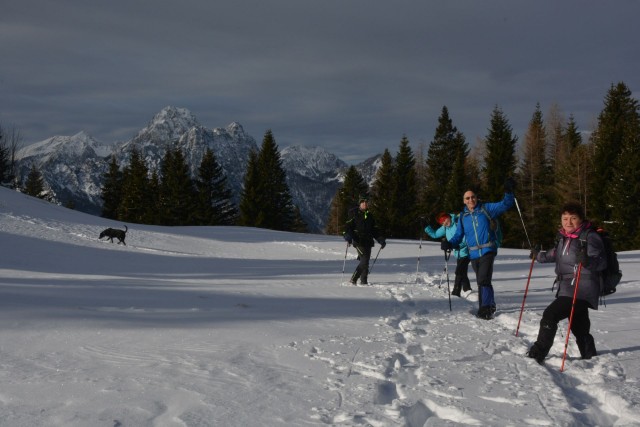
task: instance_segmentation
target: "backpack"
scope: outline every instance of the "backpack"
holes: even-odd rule
[[[484,206],[485,205],[481,205],[481,210],[488,218],[490,222],[490,229],[494,232],[496,247],[499,248],[501,247],[503,239],[503,233],[500,222],[497,218],[492,218],[486,210]]]
[[[489,219],[490,223],[490,228],[494,236],[496,248],[500,248],[502,244],[503,238],[503,233],[500,222],[497,218],[492,218],[489,214],[484,205],[481,205],[480,209],[483,214]],[[464,226],[462,221],[461,214],[459,214],[460,219],[459,223],[463,231],[464,236]]]
[[[600,272],[601,276],[601,296],[605,296],[616,292],[616,287],[619,283],[622,276],[616,252],[613,245],[613,241],[607,232],[601,227],[592,225],[581,232],[579,238],[584,247],[586,244],[587,234],[592,231],[596,231],[603,241],[607,265],[606,269]]]

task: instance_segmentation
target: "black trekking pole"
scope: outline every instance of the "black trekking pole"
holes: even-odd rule
[[[519,319],[515,335],[518,336],[518,333],[523,312],[530,282],[533,266],[535,261],[534,257],[531,262],[529,274],[523,297]],[[523,218],[519,205],[516,198],[514,196],[514,200],[522,223],[524,231],[528,241],[530,250],[533,250],[533,247],[529,238]]]
[[[452,250],[446,250],[444,251],[445,261],[445,269],[447,280],[447,286],[449,303],[450,311],[452,311],[451,295],[449,278],[448,271],[448,261],[450,257],[451,251]]]
[[[372,264],[371,263],[371,267],[369,268],[369,272],[370,274],[377,260],[381,250],[382,250],[382,247],[380,247]]]
[[[347,241],[346,247],[344,259],[342,272],[342,276],[341,283],[345,282],[344,281],[344,276],[346,264],[346,260],[349,246],[349,244]]]
[[[421,253],[422,245],[423,228],[423,223],[424,217],[420,217],[420,228],[419,235],[420,233],[419,248],[419,252],[417,260],[416,277],[416,283],[418,283],[419,266],[420,262]]]

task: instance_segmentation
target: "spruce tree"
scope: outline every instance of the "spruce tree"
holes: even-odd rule
[[[391,207],[393,214],[391,218],[391,228],[389,236],[401,238],[414,238],[419,237],[420,233],[416,224],[419,224],[418,218],[418,213],[416,210],[417,193],[415,173],[415,160],[407,137],[403,136],[401,140],[399,150],[396,156],[394,168],[393,181],[393,187]]]
[[[341,235],[344,231],[344,226],[350,215],[352,210],[358,208],[358,200],[359,196],[364,195],[368,196],[369,188],[359,171],[352,165],[346,170],[343,185],[337,190],[331,203],[330,213],[326,228],[328,234],[336,234]]]
[[[103,201],[103,204],[101,216],[110,219],[118,219],[118,210],[122,197],[122,185],[123,175],[118,164],[115,156],[111,156],[107,171],[103,177],[103,184],[101,190],[101,197]]]
[[[515,176],[517,162],[516,155],[517,137],[512,135],[512,128],[509,123],[507,117],[497,105],[492,112],[489,132],[485,140],[486,149],[482,174],[484,179],[482,195],[484,200],[497,200],[502,199],[504,192],[504,184],[507,177]]]
[[[371,211],[374,213],[377,227],[387,236],[392,235],[391,231],[392,219],[395,212],[394,204],[395,176],[394,161],[388,149],[385,149],[380,161],[381,163],[376,173],[376,177],[372,186],[371,193],[372,198],[371,203]]]
[[[615,220],[612,216],[612,202],[622,200],[620,194],[613,194],[621,188],[614,180],[614,173],[619,165],[625,163],[625,158],[619,159],[622,153],[633,156],[632,148],[634,137],[637,145],[636,129],[638,118],[638,101],[632,98],[630,89],[621,82],[611,87],[605,98],[604,108],[598,117],[597,127],[592,136],[592,142],[594,146],[594,170],[590,180],[588,201],[590,200],[587,215],[591,218],[603,222],[607,222]]]
[[[237,209],[232,200],[232,193],[227,186],[227,179],[222,168],[218,163],[212,150],[207,149],[204,155],[198,171],[198,177],[196,183],[198,195],[197,223],[201,225],[231,225],[235,223],[237,216]]]
[[[640,205],[637,201],[638,194],[640,194],[640,175],[638,171],[640,167],[640,117],[638,101],[631,97],[631,93],[621,82],[616,89],[617,100],[616,104],[620,107],[618,111],[621,119],[612,134],[611,138],[618,138],[617,154],[608,172],[611,177],[609,181],[601,184],[600,191],[606,195],[604,199],[608,221],[607,226],[615,241],[617,250],[627,250],[640,248]],[[601,141],[604,136],[600,126],[598,130],[599,137],[596,148],[596,169],[604,156],[599,150],[605,144]]]
[[[573,116],[570,117],[566,125],[562,128],[559,140],[555,151],[554,174],[554,181],[555,197],[558,207],[569,201],[577,201],[585,205],[586,199],[586,187],[589,163],[587,156],[588,152],[586,148],[582,146],[582,137]]]
[[[150,199],[148,169],[140,152],[137,148],[133,148],[131,152],[129,164],[123,170],[122,193],[122,199],[118,209],[118,218],[123,221],[138,223],[145,223],[148,210],[151,209],[150,204]]]
[[[463,135],[453,124],[446,106],[443,106],[433,140],[429,146],[426,163],[426,181],[422,198],[425,202],[425,211],[430,218],[436,213],[460,205],[455,200],[461,200],[463,194],[447,194],[447,189],[454,191],[465,191],[458,188],[454,189],[461,180],[457,177],[452,181],[454,162],[460,153],[463,163],[468,154],[468,146]]]
[[[512,135],[512,129],[503,111],[497,105],[492,112],[489,132],[485,140],[485,154],[482,171],[484,188],[480,193],[481,200],[490,202],[502,200],[504,194],[504,183],[508,177],[515,177],[515,173],[517,161],[516,156],[517,137]],[[510,233],[510,230],[521,230],[520,220],[517,213],[511,210],[501,216],[501,222],[504,236],[502,245],[509,246],[522,247],[523,240],[521,232]]]
[[[33,164],[32,164],[26,180],[24,189],[24,193],[37,198],[44,199],[46,198],[46,195],[44,187],[44,180],[38,168]]]
[[[261,148],[258,157],[258,169],[260,177],[260,206],[264,213],[264,228],[286,231],[292,231],[295,213],[295,207],[292,202],[292,198],[286,180],[286,173],[283,168],[279,150],[271,130],[268,130],[265,134]]]
[[[295,216],[295,209],[286,180],[286,174],[283,168],[277,145],[271,131],[269,129],[265,134],[260,150],[256,156],[251,155],[245,176],[243,193],[240,208],[240,224],[245,225],[276,230],[290,231],[294,228]]]
[[[518,194],[521,202],[523,219],[527,225],[529,237],[532,241],[547,247],[554,242],[555,230],[557,226],[557,209],[554,205],[553,182],[550,163],[547,157],[548,150],[547,135],[539,103],[538,103],[528,126],[524,141],[524,153],[520,169]],[[511,242],[515,242],[516,230],[513,230]],[[526,237],[520,234],[521,247]]]
[[[258,227],[263,227],[263,213],[261,208],[258,203],[260,199],[260,179],[258,167],[258,153],[253,150],[249,153],[249,157],[243,182],[243,187],[239,209],[239,213],[238,224],[243,226]]]
[[[189,167],[182,152],[179,147],[172,147],[167,150],[163,159],[161,167],[160,198],[161,223],[164,225],[188,225],[192,223],[194,211],[196,207],[196,202],[194,184],[191,178]]]

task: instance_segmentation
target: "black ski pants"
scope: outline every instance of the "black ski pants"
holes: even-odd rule
[[[543,355],[547,355],[553,344],[559,322],[570,317],[572,307],[573,297],[561,296],[557,298],[544,310],[537,339],[535,344]],[[574,313],[571,326],[571,331],[575,337],[582,356],[584,357],[585,345],[589,348],[593,346],[593,355],[595,355],[595,347],[593,338],[590,334],[590,322],[588,310],[589,304],[584,300],[577,299],[575,303]]]
[[[471,290],[470,282],[468,276],[468,268],[470,261],[470,257],[457,258],[455,274],[454,289],[454,293],[459,294],[461,289],[465,291]]]
[[[372,247],[370,246],[354,245],[358,253],[358,257],[359,263],[354,272],[351,278],[351,282],[355,283],[360,277],[362,285],[368,283],[369,262],[370,262]]]

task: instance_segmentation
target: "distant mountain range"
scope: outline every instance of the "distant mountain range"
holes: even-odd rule
[[[212,150],[225,173],[236,204],[240,199],[244,176],[250,151],[259,149],[259,145],[253,137],[247,134],[239,123],[233,122],[225,128],[210,129],[201,125],[188,109],[169,106],[163,109],[129,141],[105,145],[84,132],[71,136],[56,136],[23,148],[17,154],[19,176],[24,183],[31,167],[35,164],[50,190],[55,202],[62,204],[72,203],[77,210],[96,215],[100,215],[102,209],[101,188],[110,157],[114,154],[120,166],[128,164],[131,148],[135,146],[142,154],[149,169],[158,168],[167,148],[175,144],[181,147],[195,177],[203,156],[208,147]],[[329,214],[331,201],[343,181],[348,165],[334,155],[319,147],[292,146],[281,148],[280,154],[293,201],[298,207],[311,232],[322,233]],[[379,154],[356,166],[367,182],[372,182],[379,166]]]

